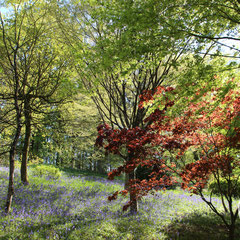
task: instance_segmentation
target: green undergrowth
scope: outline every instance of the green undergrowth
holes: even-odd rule
[[[31,168],[31,173],[33,176],[49,178],[50,179],[59,179],[61,177],[61,173],[59,169],[59,168],[56,167],[51,165],[45,165],[41,164],[43,165],[38,165]]]

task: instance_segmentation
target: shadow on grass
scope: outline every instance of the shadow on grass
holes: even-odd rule
[[[95,176],[105,178],[107,178],[107,173],[105,174],[97,173],[92,171],[82,170],[71,168],[60,168],[60,170],[64,172],[66,175],[71,176]]]
[[[113,222],[105,218],[98,218],[86,220],[83,216],[76,215],[67,217],[57,217],[52,219],[47,223],[40,222],[33,226],[21,226],[21,231],[17,231],[5,233],[0,239],[5,240],[13,239],[18,240],[26,239],[27,240],[36,240],[51,239],[85,240],[112,239],[153,240],[157,240],[161,239],[170,240],[227,240],[228,238],[227,230],[225,226],[218,217],[213,214],[201,214],[196,212],[175,220],[170,224],[160,229],[150,221],[146,219],[142,218],[127,216],[122,216],[116,213],[116,216],[112,218]],[[238,218],[236,226],[235,239],[236,240],[240,239],[240,221]]]
[[[196,213],[189,214],[181,218],[176,220],[169,225],[164,228],[164,232],[170,239],[183,240],[228,240],[228,231],[225,225],[220,218],[213,213],[202,214],[195,212]],[[237,218],[235,233],[235,240],[240,239],[240,220]]]
[[[60,168],[61,172],[62,170],[66,176],[70,177],[74,176],[79,177],[79,176],[84,177],[98,177],[106,179],[108,178],[108,173],[99,173],[91,171],[75,169],[71,168]],[[124,176],[123,175],[115,177],[115,180],[117,180],[121,182],[122,181],[124,181]]]
[[[57,218],[53,220],[48,223],[39,223],[33,226],[21,226],[21,231],[6,232],[4,236],[0,237],[1,240],[7,240],[11,239],[18,240],[43,240],[47,239],[54,240],[52,239],[85,240],[111,240],[115,239],[134,240],[144,240],[148,239],[155,240],[160,239],[154,236],[154,227],[151,221],[148,222],[146,219],[137,220],[134,216],[119,216],[116,211],[116,216],[111,219],[113,221],[103,218],[85,220],[84,217],[79,217],[78,215],[66,217],[62,219],[61,218]]]
[[[59,216],[54,219],[55,220],[50,220],[48,223],[44,222],[39,222],[31,226],[25,226],[20,224],[20,231],[11,231],[5,232],[5,234],[0,235],[0,240],[31,240],[35,239],[40,240],[51,239],[49,240],[56,239],[68,239],[69,235],[76,229],[81,228],[95,221],[93,220],[88,221],[84,221],[84,218],[80,218],[76,215],[77,216],[71,216],[63,218],[59,217]],[[38,233],[34,236],[34,233]],[[74,223],[74,229],[73,226],[73,221]]]

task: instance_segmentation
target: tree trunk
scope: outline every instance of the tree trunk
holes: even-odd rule
[[[232,202],[230,203],[231,209],[230,207],[231,219],[231,225],[228,226],[229,234],[229,240],[234,240],[235,238],[234,234],[235,236],[236,221],[238,217],[238,207],[235,213],[232,210]]]
[[[235,224],[231,224],[229,227],[229,240],[234,240],[235,239],[234,234],[235,236]]]
[[[71,161],[72,168],[74,169],[76,165],[75,158],[75,147],[72,147],[71,158],[72,158]]]
[[[8,190],[6,206],[5,211],[7,213],[9,213],[11,207],[13,195],[14,195],[14,161],[15,153],[14,148],[14,144],[13,142],[10,152],[10,159],[9,157],[10,162],[9,171],[9,181]]]
[[[72,168],[75,168],[75,159],[76,158],[72,157],[72,162],[71,160],[72,164]]]
[[[102,160],[98,160],[96,161],[97,163],[97,172],[101,174],[106,174],[106,169],[105,171],[104,165]]]
[[[27,165],[29,150],[30,143],[31,129],[31,116],[30,103],[29,98],[26,98],[24,102],[24,107],[25,125],[25,133],[24,144],[22,153],[21,172],[21,180],[24,185],[28,185],[29,184],[28,180],[27,171]]]
[[[127,173],[125,173],[124,180],[124,188],[125,190],[129,190],[129,174]]]
[[[125,183],[124,185],[125,189],[129,191],[130,195],[130,199],[131,203],[130,208],[130,213],[133,214],[137,213],[138,209],[138,203],[137,201],[136,194],[133,188],[130,187],[130,182],[135,180],[136,178],[136,174],[134,169],[133,171],[129,173],[125,173]],[[127,161],[132,161],[133,157],[134,158],[133,154],[129,153]]]
[[[90,158],[89,163],[89,171],[92,171],[92,160]]]
[[[136,194],[133,188],[131,188],[130,191],[130,199],[131,203],[130,208],[130,213],[132,214],[136,214],[138,211],[138,204],[136,196]],[[136,176],[135,171],[132,171],[132,172],[128,174],[129,178],[129,181],[137,179],[136,178]]]
[[[82,165],[81,170],[84,170],[86,165],[84,165],[84,161],[85,163],[83,153],[81,153],[81,163]]]
[[[81,160],[80,155],[77,155],[77,169],[79,169],[80,171],[81,167]]]
[[[21,130],[21,115],[18,104],[17,99],[16,97],[15,100],[15,106],[17,114],[16,120],[17,122],[17,127],[13,142],[12,142],[10,150],[9,159],[9,181],[7,198],[5,210],[6,213],[8,214],[10,210],[14,193],[14,163],[17,143],[20,136]]]
[[[96,174],[97,170],[97,161],[95,160],[93,160],[93,170]]]
[[[14,78],[15,83],[14,98],[14,106],[16,113],[16,130],[14,138],[12,143],[11,144],[9,158],[9,181],[7,198],[6,202],[5,211],[8,214],[10,210],[14,193],[14,163],[17,144],[20,136],[22,124],[21,126],[21,110],[19,106],[18,98],[19,92],[19,80],[16,61],[17,57],[16,50],[14,53]]]
[[[57,152],[56,161],[56,166],[59,167],[60,165],[60,159],[59,154],[60,156],[59,152]]]

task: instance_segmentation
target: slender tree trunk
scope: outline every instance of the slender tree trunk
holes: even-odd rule
[[[98,160],[97,163],[97,172],[103,174],[107,173],[106,172],[105,168],[104,167],[103,161],[102,160]]]
[[[89,171],[92,171],[92,160],[89,160]]]
[[[77,169],[79,169],[80,171],[81,167],[81,160],[80,155],[77,155]]]
[[[32,155],[34,155],[34,150],[35,144],[34,140],[34,136],[33,134],[31,141],[31,146],[30,144],[31,148],[30,147]]]
[[[129,174],[127,173],[125,173],[124,180],[124,188],[125,190],[129,190]]]
[[[12,143],[11,144],[9,155],[9,181],[7,197],[5,209],[5,212],[8,214],[10,210],[14,193],[14,163],[17,144],[20,136],[22,124],[21,123],[21,110],[19,104],[19,77],[17,69],[17,63],[16,63],[18,47],[18,42],[16,48],[14,51],[13,65],[14,71],[14,82],[15,86],[14,93],[14,106],[16,113],[16,130],[14,138]],[[4,44],[6,44],[5,37],[4,35]]]
[[[94,161],[94,171],[95,173],[98,172],[97,169],[97,161],[96,160],[92,160]]]
[[[138,202],[136,196],[136,194],[133,188],[131,188],[130,191],[130,199],[131,203],[130,208],[130,213],[132,214],[136,214],[138,211]],[[129,181],[137,179],[136,178],[136,176],[135,171],[133,171],[127,175],[129,175]]]
[[[5,211],[7,213],[9,213],[11,207],[13,195],[14,195],[14,161],[15,151],[13,150],[14,146],[12,144],[12,149],[10,151],[10,157],[9,161],[10,159],[9,176],[9,181],[8,190],[6,206]]]
[[[136,194],[133,188],[130,187],[130,182],[135,180],[136,178],[136,174],[134,170],[133,171],[129,173],[125,173],[125,189],[129,191],[130,195],[130,199],[131,203],[130,208],[130,213],[133,214],[137,213],[138,209],[138,204],[136,196]],[[128,157],[128,160],[126,161],[130,161],[135,157],[130,153]]]
[[[9,213],[11,207],[13,195],[14,195],[14,164],[16,149],[19,137],[20,137],[21,129],[21,114],[19,108],[16,95],[15,98],[15,106],[17,114],[16,119],[17,123],[17,127],[13,142],[12,142],[10,150],[9,159],[9,181],[7,197],[6,205],[5,210],[6,213]]]
[[[84,163],[84,159],[82,151],[81,153],[81,170],[84,170],[84,166],[85,168]]]
[[[72,168],[75,168],[75,159],[76,158],[72,157]]]
[[[57,151],[56,162],[56,166],[59,167],[60,165],[60,164],[59,151],[58,153]]]
[[[63,166],[63,158],[60,158],[60,164],[62,168]]]
[[[28,98],[26,98],[24,102],[24,107],[25,125],[25,133],[24,144],[22,153],[21,172],[21,180],[24,185],[28,185],[29,183],[27,173],[27,163],[28,159],[30,142],[31,130],[31,117],[30,102]]]
[[[72,168],[75,168],[76,164],[75,159],[75,149],[76,148],[72,147],[72,151],[71,156],[72,156],[71,165],[72,163]]]

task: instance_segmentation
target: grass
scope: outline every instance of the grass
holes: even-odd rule
[[[131,217],[127,212],[122,212],[121,208],[127,200],[121,197],[115,201],[107,202],[107,196],[116,191],[123,188],[123,184],[119,181],[113,182],[97,176],[92,176],[64,173],[60,179],[56,180],[41,178],[30,176],[30,186],[23,186],[20,182],[19,175],[19,171],[16,171],[15,178],[15,194],[11,212],[7,217],[3,211],[3,207],[6,200],[8,169],[0,167],[0,240],[23,240],[27,239],[32,240],[50,239],[56,240],[60,239],[79,240],[117,239],[148,240],[178,239],[185,240],[200,240],[204,239],[213,240],[223,240],[227,239],[227,233],[225,228],[220,219],[211,213],[211,212],[198,196],[193,196],[181,190],[169,190],[165,192],[159,192],[155,196],[149,195],[142,199],[139,204],[139,213]],[[237,226],[236,239],[240,239],[240,222],[238,219]],[[215,198],[215,203],[220,206],[219,198]]]
[[[85,176],[89,176],[93,177],[92,176],[104,178],[106,179],[107,178],[107,174],[99,173],[97,173],[93,171],[82,170],[70,168],[64,167],[66,168],[60,168],[66,175],[71,176],[80,176],[78,175]],[[115,179],[120,180],[118,181],[122,181],[124,180],[124,176],[123,175],[115,177]]]

